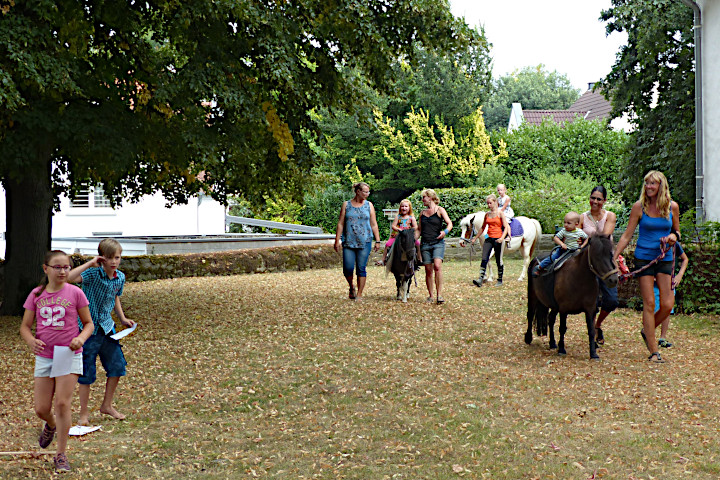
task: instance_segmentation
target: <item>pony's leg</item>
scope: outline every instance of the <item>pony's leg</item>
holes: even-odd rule
[[[530,251],[532,247],[532,244],[524,241],[523,237],[520,242],[524,242],[518,247],[522,246],[523,268],[519,277],[517,281],[524,281],[526,277],[526,273],[529,265],[532,259],[530,257]]]
[[[554,349],[558,348],[555,338],[554,330],[554,326],[557,315],[557,311],[551,310],[548,317],[548,322],[549,344],[549,349]]]
[[[402,301],[403,303],[407,303],[408,292],[410,280],[406,279],[402,282],[401,288],[402,290]]]
[[[558,355],[566,355],[564,337],[567,330],[567,314],[563,313],[560,313],[560,323],[559,330],[560,338],[558,346]]]
[[[595,330],[595,308],[593,308],[591,312],[585,312],[588,334],[589,340],[590,358],[594,360],[600,359],[596,351]]]
[[[533,289],[532,282],[530,282],[528,290],[528,301],[527,318],[528,326],[524,338],[525,343],[529,345],[532,343],[533,335],[532,331],[533,325],[533,321],[535,317],[537,309],[537,300],[532,290]]]

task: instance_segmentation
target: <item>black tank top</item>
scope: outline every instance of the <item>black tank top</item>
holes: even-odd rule
[[[442,217],[437,212],[429,217],[422,214],[420,215],[421,225],[421,242],[424,244],[432,244],[440,242],[437,238],[440,234],[443,221]]]

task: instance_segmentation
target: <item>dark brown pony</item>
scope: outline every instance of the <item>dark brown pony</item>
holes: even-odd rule
[[[565,262],[559,270],[534,278],[531,273],[533,268],[538,262],[537,258],[532,261],[528,269],[528,309],[527,314],[528,328],[525,334],[525,342],[530,345],[533,337],[532,328],[535,321],[537,335],[543,335],[549,328],[549,349],[558,348],[558,354],[562,355],[566,354],[564,339],[567,328],[567,315],[584,313],[587,325],[590,355],[590,359],[598,359],[595,340],[595,318],[599,291],[598,278],[611,288],[618,284],[618,270],[612,259],[613,253],[613,246],[609,235],[594,234],[577,254]],[[554,334],[554,322],[558,312],[560,316],[560,342],[556,345]]]
[[[396,298],[406,304],[410,289],[411,281],[415,273],[416,249],[414,229],[407,229],[399,232],[392,247],[392,251],[390,257],[390,270],[394,275],[396,280],[397,294]]]

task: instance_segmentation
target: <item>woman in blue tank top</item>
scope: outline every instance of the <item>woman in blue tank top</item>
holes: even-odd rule
[[[615,261],[629,243],[635,230],[639,225],[639,235],[635,251],[635,267],[640,269],[661,255],[661,239],[667,238],[668,244],[673,245],[680,240],[679,225],[679,205],[671,199],[667,180],[663,173],[656,171],[651,171],[646,174],[639,201],[633,205],[627,227],[619,241],[614,254]],[[674,296],[671,284],[673,257],[672,248],[662,260],[637,274],[641,295],[643,299],[643,328],[640,333],[650,353],[649,361],[663,362],[658,350],[658,345],[655,335],[655,329],[667,319],[674,305]],[[659,309],[655,313],[655,299],[653,287],[656,282],[659,290]]]
[[[349,298],[355,300],[361,300],[366,281],[366,267],[372,248],[372,239],[375,238],[375,250],[377,251],[380,245],[380,237],[373,204],[367,200],[370,193],[369,186],[362,181],[353,186],[355,194],[354,199],[343,202],[336,231],[336,235],[334,249],[339,252],[342,245],[343,261],[343,273],[349,285]],[[353,275],[355,269],[357,277],[357,292],[354,286]]]

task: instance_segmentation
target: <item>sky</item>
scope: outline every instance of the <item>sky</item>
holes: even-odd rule
[[[518,69],[528,66],[545,65],[545,69],[567,75],[573,86],[583,92],[588,89],[588,83],[598,81],[609,73],[621,46],[626,43],[627,35],[615,32],[607,37],[605,33],[605,24],[599,20],[601,12],[611,6],[611,0],[450,0],[451,10],[455,16],[465,17],[466,23],[472,27],[484,26],[487,40],[492,44],[491,55],[493,59],[493,77],[497,78]]]

